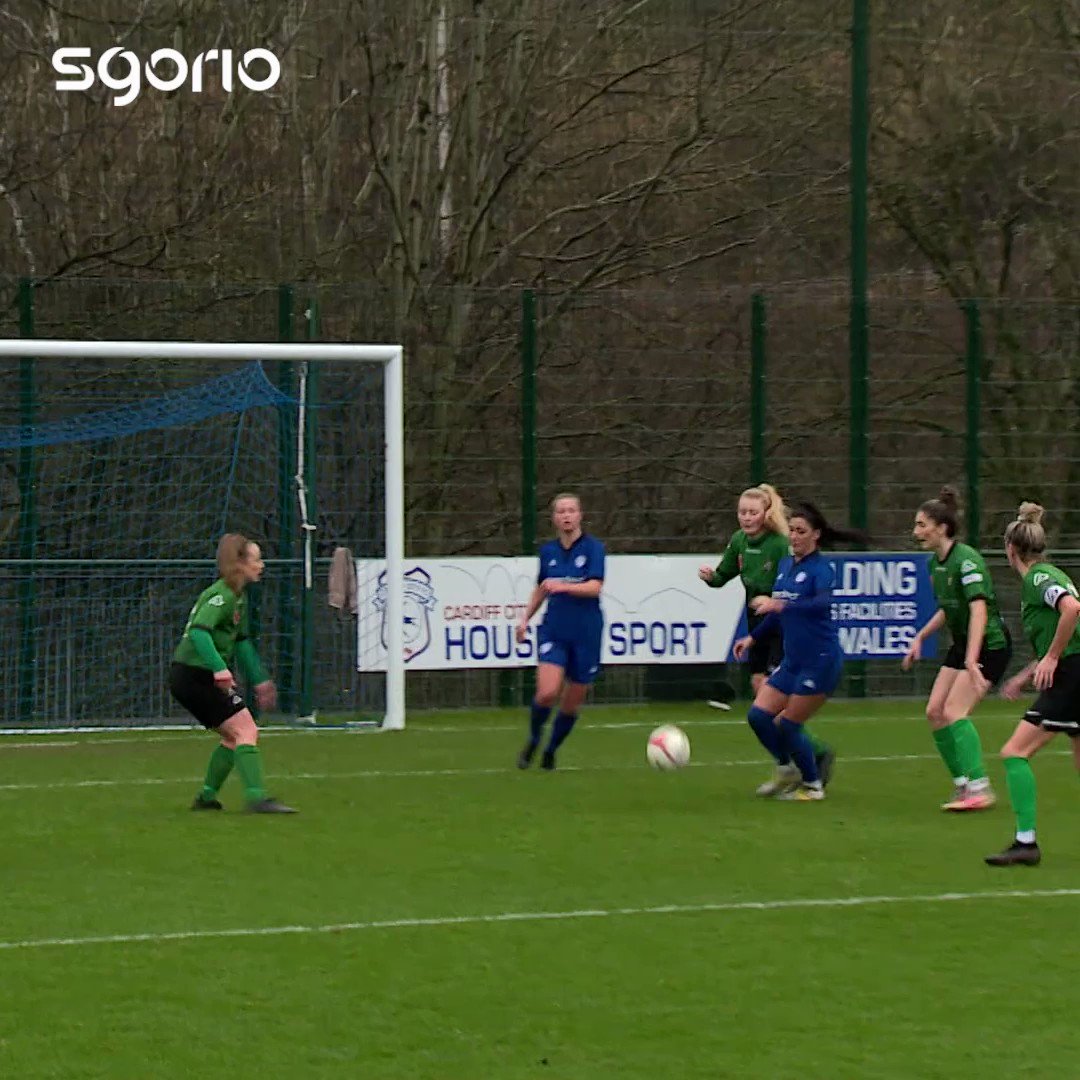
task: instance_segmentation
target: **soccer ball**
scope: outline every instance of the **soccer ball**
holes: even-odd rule
[[[655,729],[649,737],[646,754],[649,764],[654,768],[664,771],[669,771],[684,767],[690,763],[690,742],[684,731],[675,725],[664,725]]]

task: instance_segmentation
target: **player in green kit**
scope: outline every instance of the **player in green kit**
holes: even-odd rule
[[[913,535],[933,556],[930,569],[938,610],[914,637],[901,666],[907,671],[920,656],[922,644],[933,632],[947,626],[953,640],[933,685],[926,709],[935,744],[953,779],[954,793],[941,808],[956,812],[984,810],[994,806],[995,798],[985,771],[980,738],[969,716],[977,705],[1003,677],[1011,657],[1011,641],[997,605],[993,584],[983,557],[975,548],[957,541],[958,498],[954,488],[942,488],[938,498],[923,503],[916,514]]]
[[[1040,693],[1000,752],[1004,760],[1009,798],[1016,817],[1015,841],[1002,852],[985,857],[990,866],[1037,865],[1042,857],[1036,841],[1036,784],[1029,760],[1060,732],[1071,736],[1074,765],[1080,770],[1080,635],[1076,629],[1080,620],[1080,594],[1066,573],[1045,560],[1047,543],[1042,521],[1043,508],[1027,501],[1020,506],[1017,518],[1007,526],[1004,537],[1008,562],[1022,579],[1021,615],[1024,629],[1036,658],[1007,682],[1002,692],[1010,701],[1018,698],[1030,680]]]
[[[746,590],[748,630],[752,631],[766,616],[754,614],[749,604],[758,596],[771,597],[780,562],[790,554],[788,522],[783,501],[775,488],[767,484],[761,484],[743,491],[736,508],[740,528],[733,534],[716,568],[705,564],[699,568],[699,577],[710,587],[718,588],[739,576]],[[770,673],[779,665],[783,655],[782,634],[778,625],[773,631],[757,639],[748,651],[752,689],[755,696]],[[801,775],[793,763],[779,765],[772,778],[758,787],[757,794],[763,797],[777,796],[800,782]],[[819,774],[825,785],[831,776],[835,755],[832,749],[807,732],[813,746]]]
[[[249,812],[276,814],[297,812],[266,793],[263,783],[257,724],[237,688],[230,666],[233,660],[253,685],[258,706],[271,710],[276,702],[276,688],[262,666],[250,637],[245,588],[260,579],[264,566],[259,546],[238,534],[226,534],[218,544],[217,561],[220,578],[200,595],[191,611],[170,670],[169,688],[173,697],[205,727],[216,732],[221,740],[211,755],[203,788],[192,803],[192,810],[222,810],[217,794],[234,766],[241,778]]]

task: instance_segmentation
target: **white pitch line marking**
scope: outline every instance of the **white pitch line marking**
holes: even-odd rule
[[[180,742],[190,739],[206,739],[205,729],[179,726],[167,733],[141,735],[122,729],[91,729],[104,737],[72,739],[71,734],[82,734],[79,730],[59,729],[55,731],[13,729],[0,729],[0,750],[28,748]],[[648,719],[613,722],[583,722],[581,731],[615,731],[653,728],[662,722],[677,723],[681,726],[707,728],[746,727],[745,717],[725,718],[700,718],[667,715]],[[525,712],[521,723],[489,724],[485,723],[447,724],[418,722],[408,724],[403,734],[468,734],[524,731]],[[261,736],[314,735],[396,734],[375,729],[332,727],[320,728],[316,726],[267,727],[261,731]],[[903,722],[925,722],[925,713],[898,715],[825,715],[819,718],[824,725]],[[985,713],[983,720],[1015,720],[1019,713]],[[22,736],[24,741],[5,743],[4,738]]]
[[[337,773],[314,772],[271,774],[267,778],[277,781],[336,781],[345,780],[491,776],[502,775],[513,778],[518,771],[506,765],[487,768],[462,768],[365,770]],[[48,782],[0,783],[0,793],[45,790],[86,789],[179,784],[198,784],[201,778],[194,776],[180,777],[158,777],[104,778]],[[938,754],[906,754],[845,756],[838,759],[843,766],[854,764],[933,761],[940,760]],[[643,771],[647,768],[643,762],[632,764],[583,766],[559,766],[559,773],[586,773],[635,770]],[[764,768],[769,764],[764,758],[690,763],[689,768],[703,769],[755,767]],[[1048,751],[1041,756],[1068,756],[1071,751]]]
[[[266,937],[292,935],[319,935],[353,932],[629,917],[777,911],[804,909],[848,908],[910,904],[921,905],[1011,899],[1047,899],[1080,897],[1080,888],[1004,890],[908,895],[878,895],[823,898],[796,898],[758,901],[729,901],[602,909],[594,908],[560,911],[527,911],[362,921],[320,925],[316,924],[135,933],[59,938],[33,938],[0,942],[0,951],[116,944],[152,944],[212,939]]]

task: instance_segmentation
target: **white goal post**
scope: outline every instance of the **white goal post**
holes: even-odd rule
[[[0,340],[0,358],[127,360],[146,359],[200,361],[290,361],[294,362],[331,361],[381,365],[384,369],[384,433],[385,498],[384,517],[386,573],[386,639],[389,661],[386,671],[384,729],[402,729],[405,724],[404,609],[403,604],[404,542],[404,449],[403,354],[402,345],[176,342],[154,341],[86,341],[22,338]],[[304,529],[303,548],[305,589],[312,588],[313,564],[313,532],[310,527]]]

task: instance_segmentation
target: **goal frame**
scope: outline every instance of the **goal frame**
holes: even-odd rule
[[[399,730],[405,727],[404,605],[404,400],[403,349],[402,345],[346,343],[319,344],[180,342],[132,340],[119,341],[20,338],[0,340],[0,358],[137,360],[146,358],[201,361],[307,361],[328,360],[361,363],[377,363],[384,367],[385,526],[387,663],[385,712],[381,726],[382,730]],[[306,557],[305,574],[311,574],[310,554]]]

